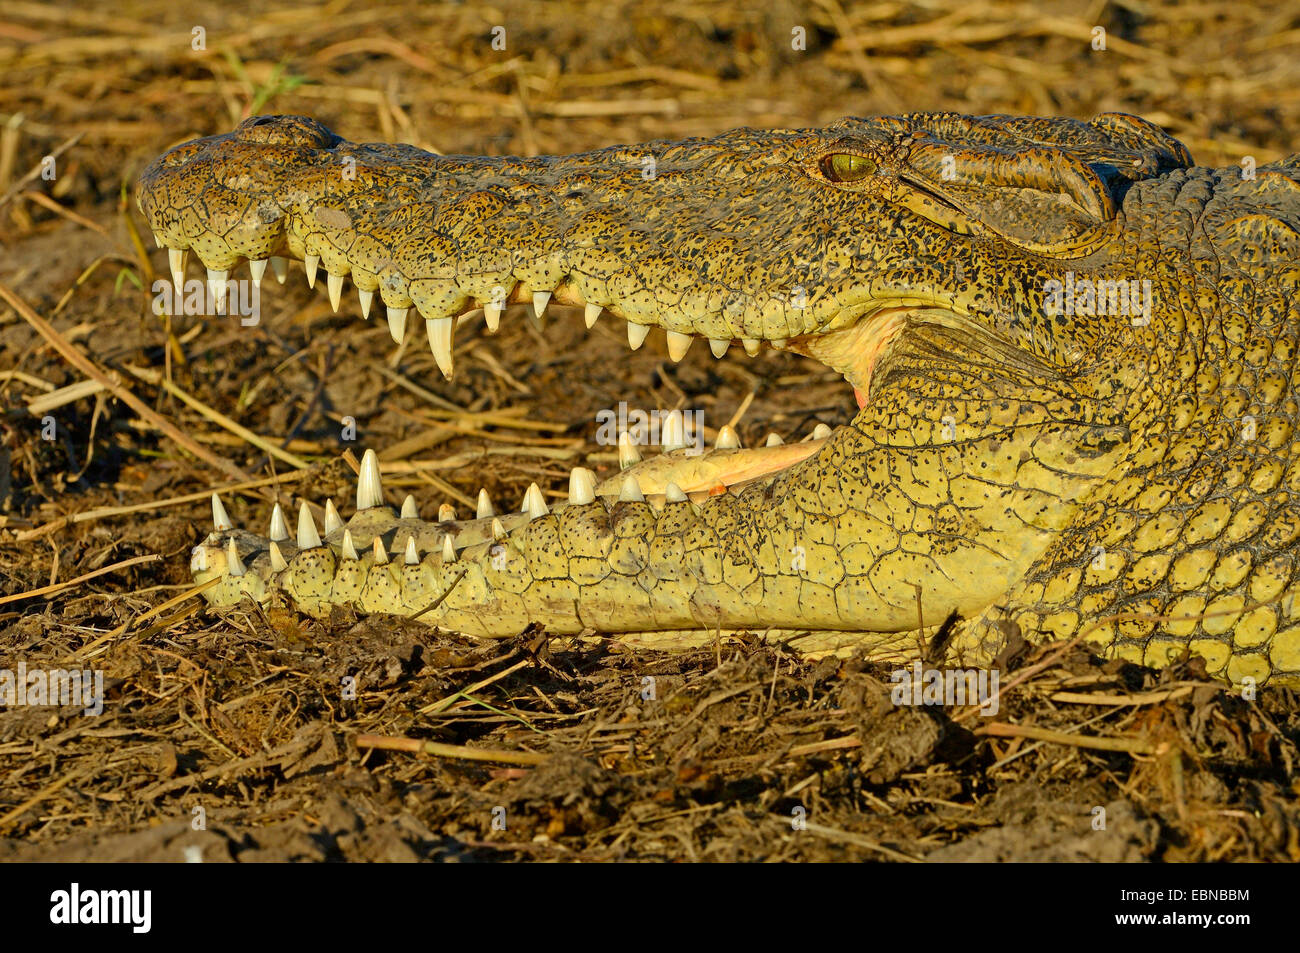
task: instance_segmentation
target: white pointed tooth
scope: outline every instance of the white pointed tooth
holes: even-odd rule
[[[620,490],[619,501],[624,502],[644,502],[644,496],[635,477],[631,475],[625,475]]]
[[[633,442],[628,432],[624,431],[619,434],[618,447],[620,469],[625,470],[641,461],[641,454]]]
[[[720,359],[725,356],[731,344],[730,340],[709,338],[709,345],[711,352],[715,358]]]
[[[595,501],[595,478],[592,470],[581,467],[576,467],[571,470],[569,486],[569,504],[574,505],[586,505]]]
[[[784,441],[777,433],[773,432],[768,434],[764,445],[769,447],[783,445]]]
[[[665,500],[669,503],[677,503],[687,501],[687,496],[679,486],[674,482],[669,482],[665,488]]]
[[[278,283],[284,284],[287,279],[288,269],[288,260],[280,256],[272,256],[270,259],[270,265]]]
[[[445,503],[440,505],[438,512],[438,522],[448,522],[456,520],[456,513],[454,508],[451,504]]]
[[[185,250],[168,248],[169,265],[174,286],[178,292],[183,290],[186,260],[188,252]]]
[[[341,545],[341,553],[344,558],[355,561],[360,558],[355,548],[355,545],[350,533],[350,529],[345,529]]]
[[[246,570],[239,557],[233,536],[227,542],[226,552],[227,564],[227,571],[229,575],[236,577],[244,575]]]
[[[223,504],[216,493],[213,493],[211,498],[213,519],[216,531],[220,532],[233,529],[233,524]]]
[[[687,446],[684,418],[681,410],[672,410],[663,420],[661,427],[661,445],[663,452],[667,453]]]
[[[362,315],[364,319],[368,320],[369,318],[374,295],[373,291],[358,288],[358,294]]]
[[[304,256],[304,265],[307,281],[309,288],[314,288],[318,267],[321,258],[317,255],[308,254]]]
[[[327,287],[328,295],[333,312],[337,313],[340,305],[343,280],[343,276],[330,273],[327,276]]]
[[[368,449],[364,453],[358,478],[356,505],[357,511],[383,505],[383,494],[378,459],[373,449]]]
[[[715,445],[716,449],[740,449],[741,443],[738,434],[730,425],[725,425],[719,429]]]
[[[491,522],[491,532],[493,540],[497,541],[502,540],[507,536],[503,524],[499,518],[494,517]]]
[[[450,380],[453,375],[454,365],[452,347],[454,317],[426,319],[425,325],[431,349],[436,363],[446,379]],[[390,327],[392,318],[392,309],[390,309]],[[404,326],[405,314],[403,314],[402,321]]]
[[[306,501],[302,501],[298,515],[297,538],[298,549],[309,549],[321,546],[321,540]]]
[[[160,234],[156,231],[152,231],[152,236],[155,242],[156,248],[160,249],[164,247],[164,243],[162,238]]]
[[[413,495],[408,494],[403,502],[400,513],[400,517],[404,519],[418,519],[419,517],[417,505]]]
[[[289,533],[282,509],[278,502],[274,505],[271,517],[268,539],[272,541],[279,541],[289,539]]]
[[[812,439],[816,440],[825,439],[831,436],[832,431],[831,427],[823,423],[818,423],[812,432]]]
[[[387,321],[391,337],[396,343],[402,344],[405,334],[409,308],[403,308],[388,306],[386,310]]]
[[[495,333],[499,330],[500,319],[503,309],[499,302],[489,302],[483,306],[485,321],[486,326],[491,333]]]
[[[445,564],[456,561],[456,552],[452,535],[449,534],[443,537],[442,552],[442,559]]]
[[[603,309],[600,305],[589,302],[585,304],[584,313],[585,324],[588,329],[592,328],[596,324]]]
[[[269,544],[269,550],[271,567],[274,572],[281,572],[287,569],[288,565],[281,551],[277,542],[273,540]]]
[[[250,258],[249,263],[250,275],[255,286],[259,287],[263,279],[268,262],[267,259],[256,260]]]
[[[331,499],[327,499],[324,509],[324,531],[326,535],[330,534],[341,528],[344,524],[338,511]]]
[[[629,345],[632,350],[636,350],[640,348],[644,342],[650,330],[650,326],[637,324],[628,321],[627,330]]]
[[[418,565],[420,560],[415,540],[414,535],[408,535],[404,556],[405,565]]]
[[[537,318],[543,317],[547,306],[552,296],[552,292],[548,291],[540,291],[532,293],[532,300],[534,313]]]
[[[760,347],[760,340],[751,338],[742,338],[741,342],[747,354],[752,357],[758,354]]]
[[[228,270],[221,270],[207,269],[207,281],[210,297],[214,299],[215,306],[218,311],[224,307],[227,289]]]
[[[785,349],[788,343],[788,338],[778,338],[770,340],[772,347],[778,349]]]
[[[373,541],[372,550],[374,558],[374,563],[377,565],[387,564],[389,560],[387,552],[380,537],[375,537]]]
[[[528,514],[530,520],[549,514],[549,508],[537,483],[532,483],[526,492],[523,503],[523,511]]]
[[[675,363],[680,361],[686,354],[693,340],[691,335],[669,330],[666,334],[667,338],[667,349],[671,360]]]
[[[191,562],[191,572],[206,572],[210,567],[207,548],[206,544],[201,543],[193,548]]]
[[[494,516],[495,512],[493,505],[485,489],[481,488],[477,498],[476,518],[482,519]]]

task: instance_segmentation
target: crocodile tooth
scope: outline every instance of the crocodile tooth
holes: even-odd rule
[[[725,425],[719,429],[715,444],[716,449],[740,449],[741,443],[738,434],[730,425]]]
[[[499,541],[505,539],[506,533],[503,524],[499,518],[493,517],[491,523],[491,533],[494,541]]]
[[[667,338],[667,348],[670,359],[675,363],[680,361],[686,354],[693,340],[691,335],[670,330],[666,332]]]
[[[224,270],[217,270],[209,268],[207,272],[207,280],[209,295],[213,298],[215,307],[219,311],[224,307],[226,295],[228,271]]]
[[[418,565],[420,560],[414,536],[409,534],[405,550],[404,559],[406,565]]]
[[[585,324],[588,329],[594,327],[603,309],[600,305],[589,302],[585,304],[584,313]]]
[[[321,540],[315,524],[305,500],[301,502],[298,518],[297,537],[297,545],[299,549],[309,549],[321,546]]]
[[[758,354],[760,347],[760,340],[751,338],[741,338],[742,344],[747,354],[752,357]]]
[[[523,501],[523,510],[528,516],[530,520],[549,514],[549,508],[537,483],[530,484]]]
[[[495,512],[491,501],[485,489],[481,488],[477,498],[476,519],[482,519],[494,516]]]
[[[716,339],[710,338],[709,341],[710,350],[715,358],[720,359],[725,356],[731,344],[730,340],[724,339]]]
[[[233,524],[224,506],[215,492],[211,497],[213,520],[217,532],[227,531],[233,529]]]
[[[447,380],[452,380],[454,365],[452,346],[454,319],[450,317],[425,319],[425,325],[432,353],[439,368]],[[392,313],[390,308],[390,323]],[[406,318],[403,313],[403,323]]]
[[[620,502],[644,502],[644,495],[640,488],[638,481],[631,475],[625,475],[620,489],[620,493],[618,498]]]
[[[287,279],[288,267],[288,260],[280,256],[272,256],[270,259],[270,264],[278,283],[283,285]]]
[[[314,288],[318,267],[321,258],[317,255],[308,254],[304,256],[304,265],[306,273],[306,277],[309,288]]]
[[[667,503],[678,503],[687,501],[687,496],[675,482],[669,482],[665,488],[665,499]]]
[[[487,327],[490,333],[496,333],[499,328],[501,314],[503,309],[501,305],[493,302],[489,302],[483,306],[486,327]]]
[[[650,329],[650,325],[639,325],[628,321],[627,330],[629,345],[632,350],[636,350],[641,347],[649,333]]]
[[[374,563],[377,565],[387,564],[389,561],[388,555],[380,537],[376,536],[373,541],[372,550],[374,558]]]
[[[624,431],[619,434],[618,444],[619,464],[621,470],[625,470],[641,461],[642,457],[637,447],[633,444],[630,435]]]
[[[324,531],[327,536],[343,526],[343,522],[339,513],[331,499],[327,499],[324,509]]]
[[[444,503],[440,505],[438,512],[438,522],[450,522],[456,520],[456,513],[454,507],[450,504]]]
[[[779,446],[784,444],[784,441],[775,431],[768,434],[764,445],[770,447],[775,446]]]
[[[386,310],[387,321],[391,337],[396,343],[402,344],[405,334],[409,308],[403,308],[388,306]]]
[[[383,494],[378,459],[373,449],[368,449],[364,453],[358,478],[356,505],[357,511],[383,505]]]
[[[683,413],[679,410],[672,410],[663,420],[661,427],[660,443],[663,452],[667,453],[687,446]]]
[[[277,541],[284,540],[289,538],[289,533],[282,509],[278,502],[274,504],[269,527],[268,539],[272,541]]]
[[[788,342],[788,338],[777,338],[771,340],[771,347],[778,349],[786,349]]]
[[[373,291],[358,288],[358,294],[362,315],[364,319],[368,320],[370,316],[370,312],[374,295]]]
[[[206,545],[201,544],[192,548],[191,571],[195,573],[200,572],[206,572],[210,567]]]
[[[341,553],[344,558],[355,561],[359,559],[354,543],[350,533],[350,529],[345,529],[341,544]]]
[[[811,439],[818,440],[827,438],[831,436],[832,431],[831,427],[823,423],[818,423],[814,428],[811,435]]]
[[[400,513],[401,518],[406,519],[419,519],[418,509],[415,501],[413,495],[408,494],[403,502]]]
[[[271,567],[274,572],[282,572],[288,568],[287,561],[285,560],[277,542],[273,540],[269,544],[269,550]]]
[[[442,552],[442,559],[444,563],[454,562],[457,558],[452,535],[449,534],[443,537]]]
[[[239,557],[234,538],[227,539],[226,555],[227,559],[227,571],[229,575],[236,577],[244,575],[246,570]]]
[[[343,280],[343,276],[327,273],[327,287],[328,295],[333,312],[337,313],[340,305]]]
[[[160,249],[164,247],[164,243],[162,238],[160,234],[156,231],[152,231],[152,236],[155,242],[155,246]]]
[[[535,316],[540,319],[544,316],[546,308],[552,296],[552,292],[548,291],[533,292],[532,299],[533,307]]]
[[[255,287],[259,287],[263,279],[268,262],[267,259],[249,259],[249,266],[250,274]]]
[[[186,250],[168,248],[169,264],[174,287],[179,292],[184,288],[184,276],[187,254]]]
[[[591,470],[581,467],[576,467],[571,470],[569,486],[569,504],[574,505],[586,505],[594,502],[595,494],[595,485],[594,474]]]

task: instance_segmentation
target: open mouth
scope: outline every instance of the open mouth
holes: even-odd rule
[[[620,473],[594,485],[595,496],[673,501],[682,497],[700,501],[785,472],[817,453],[833,435],[830,427],[821,423],[801,442],[787,445],[774,433],[762,447],[744,448],[731,426],[720,429],[715,446],[702,453],[691,451],[682,413],[667,414],[659,443],[664,452],[645,460],[627,433],[619,434]],[[836,330],[783,339],[715,338],[664,328],[668,357],[675,363],[681,361],[697,338],[706,341],[713,356],[721,360],[733,346],[741,346],[749,357],[758,355],[763,348],[796,352],[841,373],[852,388],[859,409],[869,401],[873,372],[890,345],[906,325],[912,306],[875,307],[869,314]],[[529,291],[520,282],[510,294],[482,304],[469,302],[457,315],[424,319],[431,352],[444,377],[451,380],[454,370],[454,330],[481,319],[490,335],[499,331],[502,320],[526,315],[540,324],[543,318],[580,314],[589,330],[605,315],[618,317],[616,305],[608,308],[582,300],[574,285],[565,280],[551,292]],[[259,289],[269,265],[278,282],[285,283],[290,272],[288,256],[248,261],[252,280]],[[187,251],[168,247],[164,236],[154,233],[160,247],[166,247],[175,286],[184,287]],[[399,344],[405,342],[410,308],[385,307],[390,336]],[[210,297],[221,306],[230,271],[207,269]],[[628,344],[632,350],[640,349],[655,325],[626,321]],[[336,314],[342,305],[344,275],[326,274],[326,290]],[[302,259],[308,287],[315,288],[320,276],[320,258],[308,254]],[[369,321],[375,309],[373,292],[357,286],[361,316]]]

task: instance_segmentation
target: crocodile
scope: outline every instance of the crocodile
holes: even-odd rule
[[[242,258],[259,287],[269,262],[282,283],[290,261],[300,261],[311,286],[322,271],[334,310],[349,279],[365,319],[379,293],[393,339],[404,341],[411,308],[423,319],[434,362],[448,379],[455,373],[454,334],[462,323],[561,309],[625,323],[632,349],[661,327],[673,362],[701,337],[721,360],[731,348],[791,350],[843,374],[859,404],[852,423],[803,442],[744,448],[729,426],[703,454],[687,448],[680,417],[665,420],[661,454],[643,454],[630,434],[619,435],[619,469],[605,478],[575,467],[562,502],[530,485],[519,508],[499,511],[482,492],[472,519],[446,505],[425,521],[411,499],[390,507],[373,449],[360,461],[355,514],[345,521],[327,500],[322,531],[304,499],[293,534],[278,503],[265,536],[236,528],[214,493],[214,531],[192,551],[191,572],[213,605],[286,598],[314,616],[338,607],[406,616],[478,637],[514,636],[536,622],[555,635],[599,634],[657,645],[692,644],[742,631],[807,652],[859,650],[876,658],[987,665],[1017,639],[1082,639],[1099,655],[1160,667],[1198,655],[1210,675],[1233,684],[1300,685],[1300,624],[1293,606],[1300,532],[1297,337],[1300,326],[1300,154],[1252,169],[1197,167],[1186,147],[1149,121],[1117,112],[1076,119],[924,113],[840,120],[822,128],[755,130],[541,157],[441,156],[406,145],[349,143],[309,117],[258,116],[229,133],[178,144],[141,173],[137,203],[180,285],[192,250],[219,296]]]

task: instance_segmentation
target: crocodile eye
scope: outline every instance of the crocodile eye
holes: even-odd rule
[[[821,164],[822,171],[826,178],[833,182],[851,182],[858,181],[875,172],[876,168],[876,163],[865,157],[850,153],[838,153],[829,155],[823,158]]]

